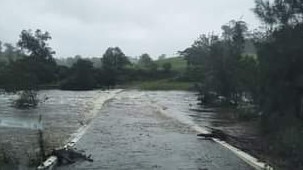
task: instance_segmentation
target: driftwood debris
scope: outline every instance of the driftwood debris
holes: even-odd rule
[[[69,149],[65,148],[63,149],[59,149],[53,150],[52,155],[57,157],[59,165],[70,164],[74,163],[79,160],[83,160],[91,162],[93,162],[93,158],[92,160],[91,155],[87,156],[79,151],[75,150],[76,149],[67,148]]]

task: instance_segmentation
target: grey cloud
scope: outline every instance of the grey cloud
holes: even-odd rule
[[[156,57],[163,53],[170,55],[189,46],[199,34],[211,32],[212,31],[219,32],[221,25],[226,23],[231,19],[238,19],[242,17],[254,27],[258,26],[258,21],[250,10],[254,5],[252,0],[214,0],[210,1],[206,0],[151,0],[1,0],[0,5],[0,40],[8,42],[16,42],[22,29],[34,29],[38,28],[49,31],[53,38],[50,43],[57,53],[56,57],[63,57],[72,56],[78,54],[85,56],[101,56],[107,47],[112,46],[119,46],[128,55],[133,56],[137,56],[142,53],[147,52]]]

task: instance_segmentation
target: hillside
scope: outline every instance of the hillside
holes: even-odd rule
[[[158,60],[155,61],[155,63],[161,67],[164,63],[171,63],[172,67],[172,70],[175,71],[184,72],[186,69],[186,64],[187,66],[186,61],[183,57],[172,57],[174,58],[169,58]]]

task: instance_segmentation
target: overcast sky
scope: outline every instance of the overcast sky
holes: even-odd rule
[[[137,56],[146,52],[156,58],[161,54],[173,55],[178,51],[182,50],[191,45],[194,40],[202,33],[207,33],[212,31],[219,32],[222,25],[233,19],[242,19],[249,23],[249,28],[255,28],[260,24],[250,9],[254,7],[254,0],[0,0],[0,40],[4,42],[16,43],[21,30],[26,29],[30,29],[34,30],[38,28],[50,32],[52,39],[49,44],[56,52],[56,57],[68,57],[78,54],[84,57],[98,56],[102,56],[107,47],[119,46],[126,55],[131,56]]]

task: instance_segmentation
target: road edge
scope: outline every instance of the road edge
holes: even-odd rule
[[[80,140],[91,125],[92,121],[90,121],[87,125],[81,126],[75,133],[71,134],[71,137],[69,138],[64,146],[59,148],[70,148],[74,147],[79,140]],[[50,156],[40,165],[37,168],[37,170],[54,170],[58,163],[58,158],[55,156]],[[112,99],[118,94],[124,91],[123,89],[116,89],[115,88],[116,92],[109,96],[101,102],[101,107],[97,109],[100,110],[101,110],[107,102],[108,101]],[[93,118],[96,117],[97,113],[93,113]]]
[[[231,151],[232,152],[238,157],[251,166],[257,170],[273,170],[273,169],[270,165],[266,163],[261,161],[255,157],[247,153],[236,147],[231,145],[226,142],[215,138],[211,138],[211,140],[212,140],[220,145],[225,148]],[[161,113],[165,116],[172,118],[167,112],[167,111],[166,107],[154,104],[155,103],[151,103],[151,106],[154,107]],[[192,126],[191,128],[195,131],[199,133],[210,133],[207,129],[197,126]]]

